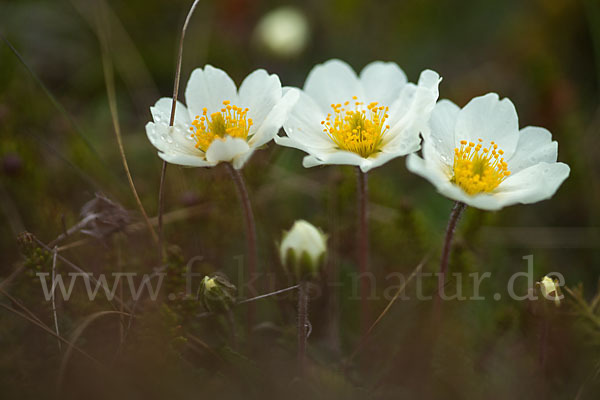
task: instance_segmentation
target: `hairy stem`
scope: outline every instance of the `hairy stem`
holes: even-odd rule
[[[359,225],[357,246],[358,252],[359,275],[360,285],[360,329],[362,334],[365,334],[368,324],[368,308],[367,299],[369,291],[368,282],[367,278],[369,253],[368,240],[368,211],[367,207],[368,197],[368,187],[367,174],[363,172],[357,166],[357,189],[358,211],[358,225]]]
[[[466,204],[456,201],[450,214],[450,215],[446,231],[440,266],[440,270],[438,278],[438,295],[436,299],[438,305],[441,298],[441,293],[443,292],[446,280],[446,276],[453,238],[456,227],[464,210],[466,209]]]
[[[298,320],[297,322],[298,334],[298,368],[300,376],[303,376],[306,368],[306,351],[307,343],[308,321],[308,303],[307,282],[303,280],[299,283],[298,290],[298,312],[297,316]]]
[[[236,169],[229,163],[225,163],[226,166],[236,186],[238,195],[242,208],[245,220],[246,239],[247,249],[247,267],[248,279],[252,280],[256,273],[257,259],[256,234],[256,229],[254,217],[248,193],[243,176],[240,171]],[[254,324],[255,314],[255,305],[251,303],[248,307],[247,319],[248,327],[249,328]]]

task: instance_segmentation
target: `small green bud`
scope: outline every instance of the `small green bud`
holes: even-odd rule
[[[202,281],[198,290],[199,298],[208,312],[218,313],[227,312],[233,305],[236,301],[237,290],[236,286],[229,282],[226,276],[218,274],[211,277],[205,276]]]
[[[286,270],[298,280],[315,278],[324,264],[327,250],[326,245],[327,237],[322,230],[303,220],[299,220],[295,222],[290,231],[284,233],[282,241],[279,247],[280,257],[282,264]]]

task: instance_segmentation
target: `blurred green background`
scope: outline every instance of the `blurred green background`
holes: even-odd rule
[[[271,145],[255,154],[244,170],[258,224],[260,269],[280,278],[275,284],[260,282],[263,291],[286,286],[274,244],[295,219],[307,219],[330,233],[329,273],[336,273],[344,284],[338,292],[328,291],[313,303],[311,346],[312,376],[309,389],[291,378],[295,346],[293,300],[257,302],[262,329],[245,338],[243,349],[230,349],[221,319],[200,320],[192,316],[202,308],[186,302],[142,305],[128,341],[114,358],[118,320],[100,321],[78,343],[112,367],[116,376],[108,387],[84,358],[72,357],[60,396],[74,399],[92,388],[92,398],[150,398],[205,396],[229,397],[404,398],[596,398],[600,387],[600,309],[587,309],[572,299],[549,315],[537,306],[513,301],[452,302],[446,306],[440,334],[431,345],[429,327],[430,305],[408,300],[395,305],[350,367],[341,363],[355,348],[358,339],[357,302],[351,299],[350,277],[355,268],[355,173],[351,167],[301,168],[302,152]],[[468,210],[458,229],[450,272],[491,271],[493,278],[481,287],[485,293],[502,292],[511,274],[527,269],[522,257],[533,253],[536,280],[553,270],[564,274],[568,288],[583,283],[583,301],[591,301],[598,288],[600,258],[600,3],[595,0],[392,0],[277,1],[224,0],[200,2],[186,36],[182,68],[182,92],[191,70],[208,63],[226,70],[238,84],[257,67],[279,75],[284,85],[301,86],[312,66],[331,58],[344,59],[358,71],[374,59],[398,62],[413,83],[424,68],[434,69],[441,75],[440,96],[463,106],[473,97],[493,91],[514,101],[522,127],[532,125],[547,127],[559,143],[559,161],[569,163],[572,174],[552,199],[533,205],[514,206],[495,213]],[[121,162],[110,113],[98,32],[108,38],[108,61],[114,65],[117,105],[125,152],[138,193],[149,216],[156,216],[161,161],[145,135],[144,125],[151,119],[149,108],[160,97],[171,96],[180,30],[191,1],[56,1],[3,0],[0,9],[0,129],[0,231],[1,277],[7,277],[24,265],[25,270],[3,287],[50,326],[53,318],[31,268],[48,269],[48,261],[31,261],[31,254],[20,255],[16,236],[25,229],[47,243],[78,221],[80,207],[99,191],[128,209],[136,221],[142,221]],[[436,271],[444,228],[453,202],[440,196],[428,182],[407,172],[404,159],[396,159],[370,173],[371,267],[380,282],[391,272],[409,274],[426,254],[430,255],[426,270]],[[235,277],[238,256],[245,253],[243,223],[233,184],[224,168],[190,169],[168,166],[165,194],[165,213],[182,212],[165,224],[165,241],[180,248],[170,251],[173,271],[193,256],[203,256],[198,272],[224,271]],[[13,313],[3,310],[0,314],[0,387],[9,399],[52,394],[61,358],[54,339]],[[123,269],[149,272],[158,265],[157,250],[144,227],[123,237],[89,242],[61,254],[95,274]],[[287,56],[268,50],[254,32],[265,14],[281,6],[292,6],[302,14],[310,30],[306,44],[297,55]],[[108,302],[59,304],[62,330],[68,336],[88,314],[107,308]],[[209,348],[191,351],[191,334],[202,338]],[[374,318],[388,302],[383,299],[371,303]],[[215,350],[221,362],[210,358]]]

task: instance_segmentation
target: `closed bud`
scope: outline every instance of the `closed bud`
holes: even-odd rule
[[[281,262],[285,269],[298,280],[309,279],[316,277],[325,260],[327,250],[326,245],[327,237],[322,231],[311,224],[303,220],[299,220],[295,222],[290,231],[284,233],[282,241],[279,248]]]
[[[211,277],[205,276],[200,285],[198,292],[199,297],[207,311],[214,313],[221,313],[229,311],[230,309],[236,301],[237,290],[236,286],[229,282],[226,276],[218,274]]]
[[[537,283],[543,297],[548,300],[554,301],[556,306],[560,306],[560,300],[562,297],[559,286],[556,281],[549,277],[550,276],[545,276],[541,281]]]

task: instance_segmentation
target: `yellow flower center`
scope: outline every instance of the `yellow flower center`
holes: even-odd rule
[[[455,147],[454,154],[453,176],[451,182],[455,183],[471,196],[483,192],[491,192],[511,173],[507,169],[507,164],[501,156],[504,154],[503,150],[499,149],[497,144],[492,141],[489,147],[485,148],[481,145],[482,139],[478,139],[478,143],[468,142],[462,139],[460,149]]]
[[[378,102],[373,102],[367,105],[366,110],[364,108],[364,103],[355,101],[354,105],[354,109],[348,109],[350,102],[348,100],[343,104],[331,104],[333,111],[333,116],[330,112],[324,121],[320,121],[324,128],[323,130],[333,141],[340,149],[353,152],[363,157],[367,157],[379,150],[382,144],[385,133],[389,130],[390,126],[385,124],[388,117],[388,107],[378,106]],[[356,95],[352,100],[357,100]]]
[[[190,128],[192,132],[192,136],[196,141],[195,147],[206,152],[211,143],[216,139],[223,139],[227,136],[247,140],[249,130],[253,123],[252,119],[247,117],[248,108],[243,109],[235,105],[231,105],[229,100],[223,101],[224,108],[218,112],[212,113],[209,117],[207,114],[207,109],[204,107],[202,116],[196,116]]]

